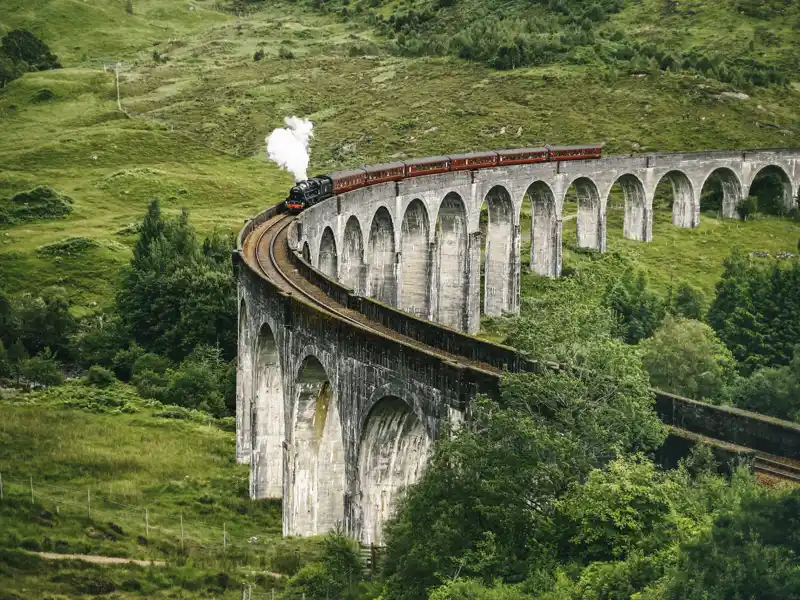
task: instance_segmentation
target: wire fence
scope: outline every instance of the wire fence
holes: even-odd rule
[[[81,489],[52,484],[29,476],[11,475],[0,472],[0,503],[21,507],[28,505],[45,512],[37,518],[46,522],[57,521],[66,528],[76,524],[71,520],[82,519],[82,524],[90,524],[94,528],[87,534],[93,541],[107,541],[111,550],[115,541],[135,541],[141,548],[141,553],[159,557],[202,554],[217,559],[233,556],[246,563],[256,561],[264,563],[270,546],[264,543],[264,532],[242,532],[241,528],[224,521],[212,522],[193,515],[187,519],[183,514],[154,510],[148,507],[121,502],[98,492],[90,486]]]

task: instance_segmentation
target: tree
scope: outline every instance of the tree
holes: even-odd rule
[[[8,353],[1,339],[0,340],[0,378],[9,377],[12,373],[11,364],[8,357]]]
[[[782,419],[788,419],[800,421],[800,346],[796,346],[793,360],[788,366],[760,369],[748,378],[742,379],[730,394],[730,399],[735,406],[745,409],[773,416]]]
[[[18,65],[24,64],[28,67],[24,70],[36,71],[61,68],[58,57],[52,54],[48,46],[28,30],[12,30],[5,35],[0,42],[3,54],[14,63]]]
[[[47,387],[59,385],[63,382],[64,378],[54,357],[52,352],[47,348],[40,353],[33,357],[23,360],[20,369],[21,375],[29,382]]]
[[[40,297],[35,297],[29,294],[25,294],[16,299],[16,312],[19,323],[19,336],[29,354],[35,354],[49,348],[56,354],[60,356],[65,355],[69,349],[69,337],[75,329],[76,325],[75,320],[70,311],[70,304],[65,289],[60,287],[52,287],[44,289]]]
[[[743,199],[737,204],[736,209],[738,215],[740,219],[744,220],[758,212],[759,204],[759,199],[755,196],[751,195]]]
[[[663,390],[697,399],[706,399],[719,397],[734,380],[736,365],[733,355],[717,337],[712,328],[698,321],[668,315],[661,326],[653,336],[640,344],[643,364],[649,374],[652,385]]]
[[[687,283],[683,282],[678,288],[674,298],[670,301],[670,309],[672,313],[678,316],[696,320],[702,320],[706,311],[706,303],[705,298],[701,290]]]
[[[305,565],[289,581],[286,594],[289,597],[304,597],[310,600],[327,600],[333,598],[346,600],[359,598],[358,589],[362,574],[362,565],[357,544],[338,528],[326,535],[323,541],[323,552],[321,561]]]
[[[635,351],[616,340],[603,340],[592,344],[581,357],[584,368],[579,371],[509,374],[502,379],[502,401],[481,398],[474,404],[472,421],[436,442],[425,473],[417,484],[408,489],[394,519],[384,528],[387,541],[385,568],[387,598],[425,598],[428,589],[456,576],[476,577],[488,584],[499,578],[511,584],[524,580],[534,563],[543,568],[554,566],[556,552],[556,500],[572,483],[581,480],[593,468],[605,464],[619,454],[630,451],[650,451],[664,441],[663,427],[654,413],[645,375]]]
[[[628,344],[634,344],[650,336],[660,324],[664,317],[665,311],[664,302],[654,293],[649,290],[645,272],[635,273],[632,269],[628,269],[622,276],[607,288],[604,300],[606,305],[612,309],[618,319],[618,325],[617,332]]]
[[[23,368],[23,364],[28,358],[28,354],[25,349],[24,345],[21,340],[17,339],[8,347],[7,356],[12,373],[15,377],[17,386],[19,386]]]

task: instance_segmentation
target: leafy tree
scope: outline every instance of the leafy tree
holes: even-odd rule
[[[502,402],[483,398],[475,404],[472,421],[436,442],[425,473],[419,482],[408,490],[395,519],[386,526],[387,545],[385,567],[387,597],[394,598],[425,598],[426,590],[458,575],[479,578],[488,584],[499,578],[511,584],[525,579],[532,561],[552,566],[556,550],[554,541],[557,498],[592,469],[627,451],[649,451],[664,441],[663,427],[655,415],[646,379],[635,351],[616,340],[601,340],[592,345],[581,358],[586,371],[537,374],[508,374],[502,381]]]
[[[19,323],[19,335],[27,351],[32,354],[40,352],[47,348],[52,349],[55,354],[64,355],[69,351],[69,336],[75,329],[76,325],[75,320],[69,310],[70,304],[64,288],[58,287],[51,287],[42,291],[42,295],[38,298],[28,294],[23,295],[16,300],[16,312]]]
[[[118,316],[113,313],[100,313],[86,316],[77,323],[75,331],[71,337],[70,343],[75,361],[80,365],[86,367],[96,364],[108,368],[112,366],[115,355],[124,347],[129,335],[124,329]]]
[[[1,339],[0,340],[0,378],[7,377],[12,374],[11,364],[8,357],[8,353]]]
[[[618,333],[627,343],[634,344],[650,336],[660,324],[665,314],[664,302],[654,293],[648,289],[646,276],[644,272],[634,273],[633,269],[628,269],[621,277],[607,288],[604,300],[606,305],[612,309],[618,319]]]
[[[130,381],[133,376],[134,366],[139,358],[145,354],[144,350],[134,342],[131,342],[127,349],[120,350],[114,355],[113,362],[113,367],[114,373],[119,380],[126,382]]]
[[[235,285],[230,265],[220,261],[221,238],[216,233],[201,245],[188,220],[188,214],[185,210],[177,221],[164,221],[157,202],[153,200],[143,221],[130,266],[123,272],[123,284],[117,296],[117,310],[126,329],[132,332],[134,341],[145,349],[179,361],[190,354],[197,344],[213,346],[219,345],[226,359],[232,359],[235,353],[236,318]]]
[[[749,373],[763,366],[787,365],[792,357],[794,345],[800,337],[800,261],[794,260],[784,265],[777,262],[766,268],[751,262],[739,252],[734,252],[724,263],[725,268],[722,276],[716,287],[716,296],[709,309],[708,321],[739,362],[743,372]]]
[[[800,421],[800,346],[796,346],[794,354],[794,358],[788,366],[760,369],[748,378],[742,379],[730,394],[730,399],[735,406],[745,409],[773,416],[779,418]]]
[[[670,311],[677,316],[683,317],[696,320],[702,320],[706,311],[706,302],[702,291],[694,286],[684,282],[679,286],[675,295],[671,300],[670,305]]]
[[[668,315],[661,326],[653,336],[640,344],[643,364],[649,374],[652,385],[666,391],[698,399],[718,397],[734,379],[736,366],[735,360],[732,354],[719,339],[712,328],[698,321]]]
[[[7,351],[7,356],[12,372],[16,379],[17,384],[19,386],[24,362],[28,359],[28,354],[23,343],[20,339],[16,339],[9,347]]]
[[[52,352],[47,348],[40,353],[33,357],[23,360],[21,364],[20,372],[23,377],[30,382],[47,387],[59,385],[63,382],[64,378],[61,372]]]
[[[479,579],[456,579],[432,590],[428,600],[522,600],[531,598],[520,585],[505,585],[501,583],[486,587]]]
[[[323,552],[321,561],[305,565],[289,581],[286,594],[290,597],[305,597],[309,600],[326,600],[330,598],[353,599],[359,598],[358,587],[361,580],[362,566],[357,544],[338,528],[327,534],[323,541]]]
[[[737,204],[736,209],[738,215],[740,219],[744,220],[758,212],[759,202],[757,197],[752,195],[743,199]]]
[[[0,46],[4,55],[14,63],[28,65],[25,70],[36,71],[61,68],[58,57],[52,54],[48,46],[28,30],[11,30],[0,41]]]
[[[758,598],[762,600],[780,600],[800,597],[800,574],[797,568],[797,541],[800,537],[800,491],[794,488],[791,492],[778,495],[762,495],[746,500],[739,510],[734,510],[718,517],[710,531],[702,533],[698,540],[688,545],[682,555],[678,566],[656,596],[670,600],[698,600],[710,598]]]

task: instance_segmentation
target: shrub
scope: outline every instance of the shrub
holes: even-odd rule
[[[57,219],[69,215],[72,211],[73,200],[67,196],[60,193],[47,186],[39,186],[31,190],[14,195],[11,199],[0,203],[0,223],[15,224],[38,220]]]
[[[92,238],[76,236],[65,238],[56,242],[40,246],[37,251],[40,255],[47,256],[75,256],[81,254],[90,249],[98,246],[98,242]]]
[[[50,351],[47,349],[34,357],[24,360],[21,367],[21,375],[30,382],[36,384],[46,387],[60,385],[64,380],[63,374],[60,372],[58,364]]]
[[[102,388],[107,387],[113,383],[115,379],[114,374],[110,371],[98,365],[93,365],[89,370],[87,374],[87,383]]]
[[[279,58],[284,59],[294,59],[295,56],[291,49],[285,46],[281,46],[278,53]]]
[[[12,30],[5,35],[0,43],[3,52],[9,59],[18,64],[24,63],[29,71],[37,71],[61,68],[58,57],[52,54],[48,46],[28,30]]]
[[[755,196],[748,196],[748,197],[740,201],[737,205],[736,209],[740,219],[744,220],[758,212],[758,198]]]
[[[258,62],[262,60],[265,56],[263,49],[259,49],[255,52],[254,57],[254,61]]]
[[[137,360],[144,355],[144,350],[133,341],[127,349],[120,350],[114,355],[113,362],[113,368],[115,376],[122,381],[126,382],[130,381],[133,376],[134,370],[134,366]]]

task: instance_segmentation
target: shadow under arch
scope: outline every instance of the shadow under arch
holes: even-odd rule
[[[430,252],[430,227],[427,209],[422,201],[414,198],[409,204],[406,209],[401,226],[401,244],[400,249],[402,280],[401,291],[399,306],[402,310],[423,318],[429,318],[430,300],[429,294],[431,257]]]
[[[394,226],[390,212],[382,205],[374,214],[370,228],[368,248],[369,292],[372,297],[379,301],[389,305],[396,305],[395,247]]]
[[[604,217],[599,192],[595,183],[589,177],[577,177],[571,184],[565,194],[565,198],[573,189],[577,202],[576,233],[577,247],[605,251],[606,246]]]
[[[726,167],[720,167],[713,170],[706,175],[700,188],[698,211],[713,210],[717,212],[724,218],[733,218],[737,216],[736,209],[743,197],[743,188],[740,180],[734,171]]]
[[[310,247],[307,241],[306,240],[303,244],[302,251],[302,256],[305,261],[313,266],[312,261]]]
[[[277,344],[272,329],[266,322],[260,328],[256,345],[255,364],[255,391],[251,417],[252,448],[250,484],[252,499],[281,498],[283,490],[283,449],[282,445],[284,438],[284,393],[282,372]]]
[[[695,205],[695,197],[693,185],[687,175],[679,170],[673,170],[666,173],[660,178],[656,184],[656,191],[665,178],[670,183],[672,190],[672,223],[678,227],[689,228],[696,227],[699,223],[699,205]]]
[[[422,423],[405,401],[395,396],[385,396],[373,405],[365,421],[358,449],[358,472],[359,490],[356,534],[362,544],[383,545],[383,527],[386,521],[393,516],[398,501],[404,489],[416,482],[423,473],[431,447],[431,441]]]
[[[328,226],[324,231],[321,239],[318,257],[319,270],[332,279],[336,279],[338,275],[338,257],[335,239],[332,228]]]
[[[795,200],[792,182],[788,174],[784,168],[778,165],[771,164],[763,167],[754,174],[749,186],[749,195],[759,197],[759,211],[775,214],[783,214],[789,211],[795,204]],[[761,191],[766,186],[772,187],[772,193]]]
[[[288,535],[316,535],[330,531],[344,518],[345,470],[345,460],[342,429],[338,405],[329,377],[324,367],[316,357],[309,355],[303,360],[296,378],[290,454],[291,474],[290,488],[291,500],[288,507]]]
[[[530,270],[540,275],[551,277],[556,277],[560,274],[561,260],[561,225],[558,219],[555,195],[549,185],[542,181],[536,181],[529,186],[525,194],[531,203],[531,226],[530,237],[531,241],[530,252]]]
[[[481,218],[483,214],[483,207],[487,208],[488,221],[485,228],[481,222],[482,237],[485,242],[483,251],[484,265],[483,314],[493,316],[499,316],[512,310],[515,300],[512,296],[516,287],[512,279],[516,271],[513,267],[515,239],[514,222],[514,205],[510,194],[506,188],[500,185],[494,185],[486,195],[482,204]]]
[[[340,280],[342,284],[352,289],[357,293],[363,293],[363,281],[364,247],[362,229],[356,216],[350,216],[346,224],[344,233],[341,263]]]
[[[439,208],[436,221],[434,254],[435,268],[435,279],[432,286],[434,291],[436,304],[434,313],[436,322],[463,331],[467,331],[468,257],[468,242],[466,208],[462,199],[456,192],[450,192],[444,198]]]
[[[612,201],[618,188],[621,192],[624,212],[622,225],[623,237],[633,240],[642,241],[649,241],[648,228],[649,219],[646,192],[642,181],[635,175],[627,173],[617,178],[610,190],[605,203],[606,211],[606,227],[608,231],[610,221],[620,222],[615,217]]]

